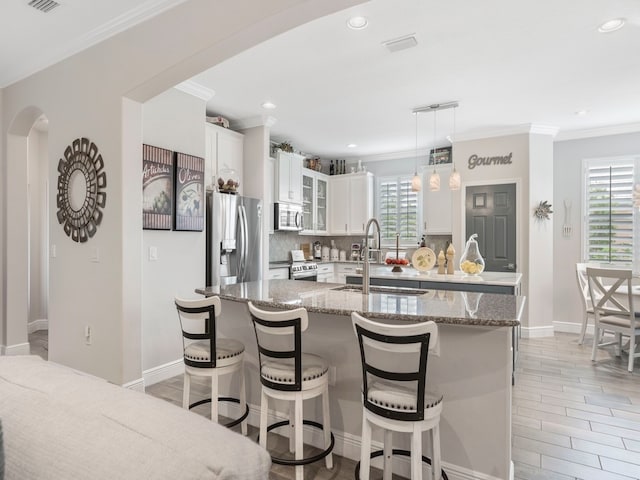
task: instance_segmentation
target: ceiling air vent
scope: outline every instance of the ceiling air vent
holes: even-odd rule
[[[389,51],[393,53],[394,52],[414,47],[417,45],[417,41],[413,33],[405,36],[383,42],[383,45],[386,46]]]
[[[53,0],[31,0],[28,5],[33,7],[38,10],[46,13],[61,5]]]

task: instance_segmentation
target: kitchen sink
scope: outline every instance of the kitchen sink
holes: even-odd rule
[[[429,292],[428,290],[408,288],[403,288],[379,286],[369,286],[369,293],[397,294],[395,295],[414,295],[416,296],[423,295]],[[338,291],[360,293],[362,293],[363,287],[360,285],[347,285],[333,288],[331,290]]]

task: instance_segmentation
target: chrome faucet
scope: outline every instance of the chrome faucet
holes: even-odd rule
[[[369,292],[370,279],[369,256],[369,230],[372,224],[376,225],[378,239],[377,246],[378,251],[379,251],[381,239],[381,233],[380,226],[377,220],[373,217],[368,220],[366,225],[365,232],[365,244],[364,251],[362,284],[363,286],[362,291],[363,295],[367,295]]]

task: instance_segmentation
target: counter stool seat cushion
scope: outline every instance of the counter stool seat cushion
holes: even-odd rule
[[[236,357],[243,353],[245,348],[243,344],[237,340],[226,338],[216,338],[216,356],[217,360],[221,360]],[[202,362],[210,362],[210,354],[209,341],[204,340],[191,343],[184,349],[184,357],[190,360]]]
[[[368,400],[375,404],[390,410],[399,411],[416,411],[416,391],[388,382],[376,381],[369,386],[368,393]],[[435,407],[442,402],[443,396],[435,393],[425,392],[425,410]]]
[[[262,376],[267,379],[273,382],[288,384],[293,384],[295,381],[295,369],[293,359],[281,359],[283,360],[268,359],[262,366]],[[303,383],[320,378],[328,373],[328,363],[322,358],[315,354],[301,354],[302,362],[302,379]]]

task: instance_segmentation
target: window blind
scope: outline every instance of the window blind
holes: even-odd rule
[[[633,260],[634,228],[632,195],[634,182],[634,161],[623,162],[607,165],[589,164],[586,169],[585,230],[585,256],[588,261],[598,262],[631,264]]]
[[[386,245],[395,244],[397,233],[400,233],[400,243],[414,243],[418,237],[419,214],[418,193],[411,191],[411,177],[385,177],[378,180],[378,218],[381,229],[381,242]]]

